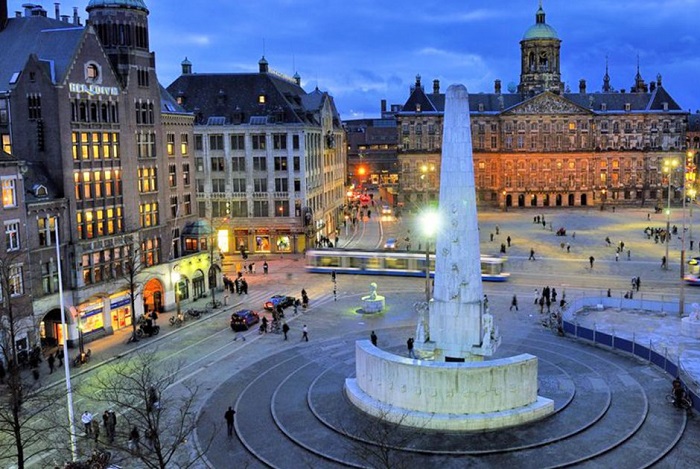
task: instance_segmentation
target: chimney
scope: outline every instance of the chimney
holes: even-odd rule
[[[440,83],[438,79],[434,79],[436,80],[433,80],[433,94],[439,94],[440,92]]]
[[[387,108],[387,103],[386,99],[382,99],[381,102],[380,107],[381,105],[381,111],[382,115],[386,112]]]
[[[502,88],[500,79],[496,79],[494,82],[494,92],[497,94],[501,94],[501,90]]]
[[[416,89],[422,89],[421,81],[421,77],[418,73],[418,75],[416,75],[416,79],[415,86]]]
[[[68,15],[61,15],[60,20],[65,23],[69,23],[70,21],[70,16]]]
[[[8,19],[8,9],[7,0],[0,0],[0,31],[4,29],[5,26]]]
[[[35,5],[28,3],[22,4],[22,6],[24,10],[24,17],[28,17],[32,16],[32,9],[34,6]]]
[[[656,83],[657,82],[651,81],[649,85],[650,92],[654,92],[656,88]]]
[[[80,18],[78,15],[78,7],[73,7],[73,24],[76,25],[80,25]]]
[[[584,79],[580,79],[579,82],[579,93],[582,94],[586,94],[586,80]]]
[[[56,2],[54,3],[55,11],[55,19],[59,20],[61,15],[60,14],[60,3]]]

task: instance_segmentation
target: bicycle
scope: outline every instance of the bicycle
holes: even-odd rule
[[[218,300],[214,300],[207,303],[207,308],[216,309],[222,306],[222,302]]]
[[[692,410],[692,401],[688,393],[684,392],[683,396],[679,402],[677,402],[676,396],[672,393],[666,395],[666,401],[671,404],[678,408],[688,411]]]

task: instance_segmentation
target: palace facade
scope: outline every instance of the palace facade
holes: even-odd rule
[[[560,53],[561,40],[553,27],[546,23],[541,5],[535,16],[535,24],[527,29],[521,41],[521,63],[520,84],[509,90],[503,90],[500,79],[495,81],[493,92],[469,94],[477,199],[480,204],[504,208],[515,207],[601,206],[622,204],[653,205],[665,199],[669,185],[674,199],[681,194],[663,176],[663,159],[674,158],[684,162],[687,147],[688,113],[682,109],[664,88],[661,75],[647,84],[638,69],[629,89],[613,90],[607,68],[599,91],[590,91],[585,80],[580,80],[577,91],[570,91],[561,80]],[[435,79],[430,90],[425,90],[421,77],[417,76],[408,99],[396,115],[398,127],[400,178],[400,202],[409,209],[419,209],[422,205],[437,201],[445,96]]]

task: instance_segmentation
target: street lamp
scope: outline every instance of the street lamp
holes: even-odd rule
[[[667,182],[667,209],[666,213],[667,217],[666,237],[665,256],[666,262],[664,266],[664,270],[668,270],[669,249],[670,239],[670,212],[671,214],[670,206],[671,196],[670,198],[671,190],[671,174],[678,168],[679,164],[678,158],[673,157],[668,158],[664,158],[663,163],[662,172],[666,174]]]
[[[606,190],[605,188],[601,190],[602,196],[601,207],[601,211],[604,211],[605,209],[605,204],[607,196],[607,188]]]
[[[429,257],[430,253],[430,238],[437,232],[440,219],[439,218],[439,212],[432,210],[426,210],[423,214],[421,218],[423,225],[423,231],[426,237],[425,266],[425,286],[426,302],[430,302],[431,295],[430,280],[430,261]]]

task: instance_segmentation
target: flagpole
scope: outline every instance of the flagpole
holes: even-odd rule
[[[67,337],[68,337],[66,320],[62,278],[61,258],[59,234],[59,217],[55,216],[55,238],[57,261],[59,296],[61,315],[61,321],[63,344],[64,365],[67,393],[67,401],[71,446],[71,454],[73,462],[77,460],[77,439],[76,430],[74,422],[74,412],[70,370],[70,360]]]

